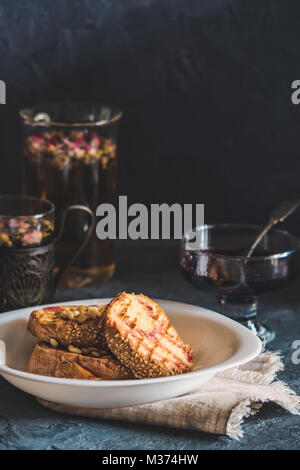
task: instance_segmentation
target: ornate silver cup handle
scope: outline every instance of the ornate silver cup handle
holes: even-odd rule
[[[56,289],[61,278],[64,273],[73,263],[78,256],[86,246],[92,234],[93,230],[95,226],[95,218],[94,214],[90,208],[86,206],[82,205],[72,205],[67,208],[63,214],[62,218],[59,232],[56,239],[55,238],[55,243],[59,241],[64,231],[66,218],[69,212],[72,211],[77,210],[86,212],[90,218],[90,222],[89,227],[86,233],[85,239],[83,241],[78,247],[71,258],[62,266],[61,266],[54,279],[54,293]]]

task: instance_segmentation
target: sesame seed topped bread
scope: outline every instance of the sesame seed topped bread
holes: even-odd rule
[[[51,341],[66,347],[70,345],[82,347],[87,346],[105,346],[105,338],[103,334],[103,324],[106,305],[94,305],[90,306],[80,305],[78,306],[52,306],[33,311],[30,316],[28,324],[28,330],[41,341],[50,343]]]
[[[134,378],[130,371],[124,366],[106,350],[97,350],[97,357],[93,357],[90,350],[76,352],[71,352],[68,350],[60,348],[58,349],[50,345],[43,343],[38,343],[32,353],[28,364],[27,371],[31,373],[55,377],[90,380],[120,380]],[[74,351],[78,348],[72,347]]]
[[[136,378],[151,378],[181,374],[191,371],[193,364],[192,350],[190,346],[184,344],[164,311],[151,299],[143,295],[128,294],[122,291],[108,305],[105,316],[105,334],[108,346],[112,353],[118,358],[120,362],[131,370]]]

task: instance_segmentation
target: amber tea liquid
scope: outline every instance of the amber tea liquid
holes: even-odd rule
[[[74,204],[87,205],[95,213],[99,204],[106,203],[115,203],[116,193],[116,146],[113,139],[103,138],[95,132],[76,130],[53,130],[45,132],[41,131],[30,134],[25,140],[24,149],[24,161],[23,186],[24,194],[45,198],[53,202],[56,208],[56,227],[60,227],[60,222],[63,211],[70,205]],[[99,240],[94,230],[92,238],[71,267],[67,270],[60,283],[60,287],[81,287],[108,281],[113,275],[115,268],[115,249],[113,240]],[[84,234],[87,230],[89,221],[85,214],[73,212],[69,214],[66,221],[66,227],[61,241],[57,244],[56,255],[56,267],[60,266],[70,258],[84,238]]]

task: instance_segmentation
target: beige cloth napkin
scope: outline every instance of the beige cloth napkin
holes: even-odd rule
[[[56,411],[73,415],[97,418],[118,420],[159,425],[183,429],[198,430],[211,433],[224,434],[233,439],[238,439],[244,435],[241,426],[243,419],[256,413],[265,402],[274,402],[294,414],[300,414],[300,398],[282,382],[275,380],[277,372],[283,369],[283,365],[278,353],[264,352],[254,360],[244,365],[218,374],[206,383],[200,386],[198,391],[177,398],[146,404],[120,408],[106,409],[84,408],[52,403],[38,398],[39,403]]]

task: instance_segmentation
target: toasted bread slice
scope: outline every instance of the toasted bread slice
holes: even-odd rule
[[[104,314],[106,307],[105,305],[98,305],[90,306],[81,305],[77,306],[52,306],[33,311],[30,316],[28,324],[29,331],[40,340],[49,343],[53,340],[62,346],[66,347],[70,345],[82,347],[105,346],[105,339],[103,333],[103,326]]]
[[[130,371],[125,367],[107,351],[98,351],[98,357],[94,357],[90,354],[85,355],[73,352],[60,348],[58,349],[44,343],[38,343],[32,353],[28,364],[27,371],[36,374],[57,377],[79,379],[97,380],[101,379],[106,380],[120,380],[134,378]]]
[[[175,375],[191,371],[193,364],[192,350],[190,346],[184,344],[165,313],[158,305],[149,298],[143,295],[128,294],[122,291],[109,304],[106,311],[105,334],[108,346],[112,353],[118,358],[121,363],[130,369],[136,378],[150,378]]]

